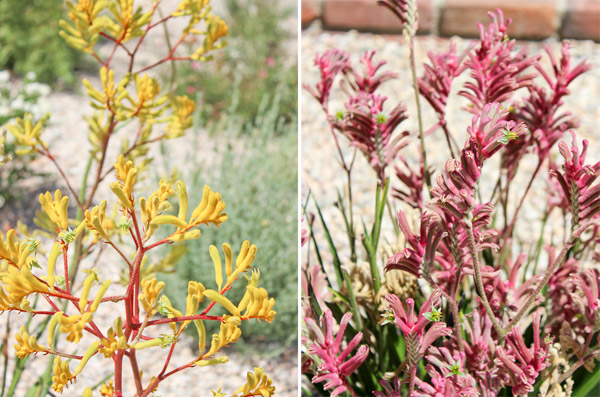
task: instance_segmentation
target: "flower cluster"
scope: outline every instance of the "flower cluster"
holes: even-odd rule
[[[328,124],[349,138],[348,146],[359,148],[377,173],[373,218],[360,207],[361,229],[354,226],[353,188],[364,179],[351,180],[352,162],[345,162],[342,148],[334,135],[348,184],[335,202],[344,220],[344,234],[329,224],[313,196],[320,221],[311,223],[311,242],[305,272],[313,280],[304,290],[305,322],[314,329],[314,315],[322,308],[339,322],[352,317],[352,324],[328,338],[357,346],[356,334],[370,347],[356,371],[337,376],[335,385],[355,394],[382,397],[417,396],[496,396],[508,394],[589,395],[598,384],[597,362],[600,358],[600,275],[597,264],[600,258],[600,161],[590,161],[591,143],[576,140],[577,117],[561,109],[572,82],[591,67],[585,61],[574,62],[567,43],[562,44],[560,57],[555,57],[551,45],[546,48],[552,71],[545,70],[539,56],[531,56],[506,34],[511,22],[497,9],[489,25],[479,24],[480,38],[460,54],[453,43],[442,53],[429,53],[422,76],[416,77],[414,37],[405,29],[418,114],[419,131],[399,134],[391,116],[404,120],[407,112],[401,103],[391,112],[384,112],[385,98],[378,94],[379,83],[395,76],[381,74],[384,63],[375,61],[371,50],[362,59],[364,72],[351,68],[346,52],[340,88],[347,97],[344,110],[335,116],[326,113]],[[461,135],[452,136],[446,120],[453,90],[468,101],[465,109],[473,117]],[[427,165],[427,143],[438,128],[445,134],[450,156],[441,168]],[[391,10],[404,23],[411,25],[409,15],[415,15],[414,2],[381,0],[380,4]],[[423,127],[419,98],[424,98],[438,117]],[[309,348],[302,371],[313,379],[311,361],[323,355]],[[528,192],[539,185],[546,187],[547,203],[532,200]],[[324,395],[338,393],[333,384],[311,386]],[[532,160],[537,165],[532,175],[524,175],[519,165]],[[390,280],[411,280],[403,288],[389,289]],[[457,77],[467,70],[470,78],[456,91]],[[385,172],[394,166],[397,178],[390,181]],[[307,346],[315,345],[314,332],[304,341]],[[336,240],[339,234],[348,238],[348,245]],[[561,141],[568,131],[574,143]]]
[[[508,27],[512,21],[509,17],[505,22],[502,10],[496,9],[497,14],[489,13],[493,21],[486,30],[483,24],[479,23],[480,39],[477,47],[471,51],[467,51],[464,63],[465,68],[469,69],[472,81],[467,82],[460,94],[469,100],[471,105],[467,110],[473,113],[479,113],[486,104],[496,102],[503,103],[510,99],[515,91],[521,88],[528,87],[533,83],[534,73],[525,74],[524,72],[535,64],[539,58],[528,57],[524,49],[513,55],[515,40],[509,40],[507,33]]]
[[[336,396],[348,392],[353,396],[357,396],[348,383],[346,378],[360,366],[367,356],[369,349],[367,345],[359,345],[363,338],[362,332],[357,333],[343,350],[341,346],[345,331],[349,322],[352,317],[352,313],[347,313],[342,317],[339,326],[335,340],[333,336],[334,328],[333,317],[330,310],[326,310],[321,319],[321,329],[312,318],[305,318],[306,324],[314,335],[314,343],[309,344],[308,348],[308,352],[316,356],[321,362],[318,367],[318,373],[312,378],[312,383],[326,382],[325,386],[325,390],[333,390],[330,396]],[[348,358],[351,352],[358,347],[358,348],[352,357]]]
[[[215,245],[208,248],[214,267],[214,289],[208,288],[201,281],[189,280],[185,305],[174,303],[163,293],[165,283],[155,278],[161,267],[146,266],[147,259],[159,247],[176,246],[183,241],[199,239],[203,228],[219,226],[228,219],[221,195],[205,185],[200,202],[191,209],[184,181],[161,180],[155,190],[146,196],[140,192],[139,180],[149,161],[148,146],[151,142],[178,137],[191,127],[195,103],[187,97],[175,97],[162,91],[158,80],[145,72],[163,63],[178,60],[208,61],[214,51],[224,46],[223,38],[229,30],[223,20],[211,13],[209,1],[181,1],[175,10],[165,16],[158,17],[159,0],[144,7],[135,7],[133,0],[80,0],[67,3],[69,20],[61,22],[62,36],[70,45],[93,56],[100,64],[100,87],[84,81],[95,114],[87,119],[91,149],[88,169],[97,171],[86,173],[81,193],[76,191],[43,137],[46,118],[37,120],[29,113],[7,125],[18,154],[29,153],[45,156],[56,166],[69,190],[67,195],[60,190],[39,195],[41,210],[35,222],[44,230],[30,234],[24,226],[0,234],[0,312],[13,312],[49,318],[34,334],[28,324],[16,333],[15,353],[21,360],[38,353],[54,355],[51,380],[53,391],[61,394],[94,360],[98,365],[114,367],[114,378],[100,387],[100,395],[120,397],[126,395],[147,396],[154,393],[163,380],[188,368],[223,364],[229,361],[223,350],[240,339],[242,323],[254,320],[270,322],[275,318],[274,300],[259,284],[260,272],[252,267],[258,248],[246,240],[237,250],[224,243],[221,254]],[[169,53],[153,64],[139,67],[135,61],[137,51],[151,30],[172,18],[185,18],[188,24]],[[198,335],[198,355],[192,360],[172,370],[169,366],[183,332],[192,325]],[[236,396],[272,396],[276,389],[261,367],[247,375],[247,382],[232,394]],[[124,273],[108,277],[100,266],[86,268],[84,280],[77,280],[79,266],[93,253],[99,253],[93,264],[102,263],[104,248],[112,249],[121,262]],[[141,350],[158,347],[168,349],[163,369],[153,376],[142,378],[136,355]],[[133,140],[126,139],[122,153],[111,162],[108,146],[124,121],[138,123],[138,132]],[[175,50],[191,36],[200,36],[203,40],[201,47],[188,56],[176,57]],[[120,77],[111,63],[115,51],[124,51],[130,58],[129,70]],[[98,204],[95,195],[103,181],[114,174],[115,178],[109,186],[112,193],[113,211],[105,199]],[[111,55],[104,60],[96,51],[96,44],[101,37],[114,45]],[[103,329],[97,318],[98,310],[106,310],[114,315],[111,328]],[[125,390],[123,380],[126,362],[131,364],[135,390]],[[244,295],[237,300],[228,292],[243,277],[247,282]],[[217,323],[217,333],[207,335],[206,322]],[[92,390],[87,386],[83,396],[92,397]],[[69,205],[74,203],[78,209],[76,217]],[[47,344],[38,339],[46,332]],[[132,40],[135,47],[125,46]],[[220,390],[213,395],[225,396]],[[119,277],[125,286],[118,286]],[[43,242],[33,237],[43,236]]]

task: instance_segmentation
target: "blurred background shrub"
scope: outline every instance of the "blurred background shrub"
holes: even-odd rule
[[[246,345],[269,343],[285,348],[295,347],[297,340],[297,140],[295,124],[288,123],[288,132],[280,136],[274,136],[271,129],[256,129],[252,135],[241,135],[232,128],[224,133],[223,146],[217,149],[219,159],[215,165],[214,160],[186,159],[188,165],[182,176],[196,189],[190,196],[190,202],[200,202],[203,184],[207,184],[220,193],[227,205],[226,211],[229,218],[220,228],[203,228],[202,238],[188,245],[188,252],[178,261],[176,273],[160,275],[166,282],[165,293],[181,306],[185,306],[187,290],[187,280],[210,280],[204,286],[215,289],[214,281],[208,276],[215,272],[209,254],[209,245],[216,245],[220,250],[223,243],[230,242],[236,256],[244,239],[257,246],[258,250],[254,266],[262,271],[259,285],[269,291],[269,296],[275,298],[277,315],[269,332],[269,340],[264,339],[264,325],[255,322],[244,324],[242,337]],[[228,295],[241,298],[246,286],[239,284],[240,288],[234,288]],[[269,351],[276,355],[282,351]]]
[[[295,42],[295,30],[285,26],[285,21],[295,13],[293,6],[286,8],[287,2],[272,3],[268,0],[226,0],[225,18],[230,28],[227,47],[211,62],[203,64],[177,64],[177,70],[165,70],[164,80],[170,81],[177,93],[195,97],[197,104],[194,125],[194,147],[201,147],[208,133],[215,144],[215,159],[202,159],[197,154],[182,161],[171,156],[162,156],[169,164],[164,164],[164,170],[186,163],[179,176],[189,181],[188,186],[196,190],[190,194],[190,202],[200,201],[204,183],[221,194],[227,205],[228,220],[219,228],[204,228],[202,238],[188,245],[188,250],[178,262],[176,273],[158,275],[166,282],[165,293],[180,306],[185,306],[187,280],[208,280],[215,270],[209,255],[209,245],[215,245],[220,249],[224,242],[231,243],[235,256],[245,238],[259,248],[254,264],[261,272],[260,284],[275,298],[277,315],[269,332],[269,339],[265,339],[264,325],[254,322],[243,325],[243,347],[277,356],[287,349],[295,349],[297,342],[297,257],[297,157],[298,153],[297,118],[297,66]],[[239,288],[231,290],[232,296],[242,296],[246,289],[241,283]],[[208,281],[206,288],[215,288],[214,281]],[[256,350],[256,344],[270,347]],[[219,332],[216,328],[206,332]]]
[[[0,69],[8,69],[25,76],[28,72],[35,72],[39,81],[54,85],[59,84],[71,85],[77,81],[73,73],[75,69],[83,66],[84,59],[82,55],[69,47],[59,35],[59,28],[58,21],[67,17],[63,1],[53,0],[0,0]]]
[[[295,116],[297,107],[297,79],[296,50],[290,51],[290,43],[295,44],[296,28],[294,23],[286,27],[286,23],[295,13],[295,3],[288,1],[273,2],[269,0],[225,0],[224,18],[228,23],[230,31],[226,50],[217,54],[214,60],[208,64],[192,63],[185,65],[177,64],[176,85],[178,94],[196,95],[201,105],[201,116],[209,123],[220,120],[223,114],[245,121],[255,122],[266,102],[272,101],[274,95],[278,95],[279,116],[283,116],[288,123]],[[278,129],[275,133],[284,133],[283,129]],[[235,90],[238,95],[231,95]]]
[[[34,119],[39,120],[48,110],[48,97],[50,93],[50,86],[38,82],[34,72],[28,72],[22,81],[15,83],[7,70],[0,70],[0,127],[13,118],[21,117],[27,112],[33,114]],[[9,157],[13,159],[0,168],[0,210],[6,205],[12,206],[24,198],[25,190],[18,188],[19,182],[35,175],[42,175],[39,171],[35,171],[28,166],[34,157],[30,155],[15,156],[15,145],[10,141],[4,146],[5,154],[1,157]],[[0,223],[0,231],[6,221],[16,221],[16,214],[10,212],[5,214],[5,218]]]

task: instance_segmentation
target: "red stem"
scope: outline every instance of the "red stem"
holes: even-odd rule
[[[199,315],[185,316],[160,319],[158,320],[148,321],[147,326],[177,322],[191,321],[200,319],[201,320],[211,320],[223,322],[223,316],[212,316],[200,314]],[[137,323],[139,324],[134,324],[134,327],[140,327],[142,323]]]

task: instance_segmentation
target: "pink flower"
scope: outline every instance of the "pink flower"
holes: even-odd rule
[[[266,63],[268,67],[274,67],[276,64],[276,62],[274,58],[270,56],[266,58]]]
[[[386,180],[385,171],[386,167],[395,160],[396,156],[401,148],[405,147],[408,143],[404,138],[409,135],[407,131],[398,134],[394,133],[400,123],[407,119],[406,108],[401,102],[395,106],[387,115],[384,111],[384,104],[387,98],[376,94],[365,94],[359,93],[356,97],[351,97],[346,105],[346,111],[342,119],[335,123],[335,127],[344,133],[350,141],[351,145],[357,147],[367,158],[382,184]]]
[[[418,86],[420,94],[428,101],[437,114],[439,119],[445,123],[444,119],[447,100],[451,87],[452,80],[463,70],[459,69],[460,61],[456,55],[456,45],[452,42],[448,51],[437,54],[430,51],[428,55],[431,65],[424,63],[424,75],[418,79]]]
[[[333,336],[334,328],[333,316],[329,308],[324,312],[320,322],[322,327],[319,327],[313,318],[306,318],[305,322],[311,331],[314,337],[312,341],[308,346],[308,352],[320,359],[321,363],[318,367],[318,373],[312,380],[313,383],[326,382],[323,389],[328,390],[334,389],[330,395],[333,397],[341,394],[345,392],[350,392],[352,396],[355,396],[354,392],[348,383],[347,379],[363,362],[367,357],[369,350],[368,345],[361,345],[352,357],[348,358],[350,354],[359,344],[363,337],[362,333],[358,332],[343,350],[341,346],[345,330],[349,322],[352,317],[352,313],[346,313],[342,318],[335,340]]]
[[[405,214],[399,210],[397,214],[399,228],[404,235],[408,246],[402,251],[391,256],[387,261],[385,269],[387,271],[394,269],[402,270],[412,274],[418,277],[421,275],[421,265],[427,252],[428,258],[425,262],[429,264],[432,259],[438,244],[442,236],[442,232],[439,217],[434,213],[426,213],[422,215],[420,226],[420,235],[414,234],[411,229]]]
[[[403,397],[401,393],[401,384],[399,378],[395,377],[393,381],[393,386],[385,380],[380,380],[380,385],[384,388],[384,392],[378,391],[374,391],[373,393],[375,397]]]
[[[498,16],[493,13],[489,13],[492,20],[486,31],[481,23],[479,24],[480,36],[479,46],[468,52],[465,67],[470,69],[472,81],[467,82],[464,89],[459,94],[470,100],[472,106],[465,109],[476,114],[488,103],[497,102],[501,103],[510,99],[514,92],[521,88],[530,86],[536,74],[522,74],[525,70],[536,63],[538,58],[528,58],[524,49],[515,55],[512,54],[514,46],[514,40],[509,41],[506,32],[511,22],[510,18],[505,21],[501,9],[496,9]]]
[[[437,318],[440,313],[435,308],[439,303],[441,291],[435,290],[421,307],[418,316],[415,316],[414,309],[414,300],[410,298],[406,300],[406,310],[403,304],[397,296],[392,294],[387,294],[386,299],[389,303],[393,313],[394,323],[400,330],[406,339],[408,354],[409,365],[414,366],[425,353],[431,344],[441,337],[452,334],[452,330]],[[425,331],[426,326],[433,322],[431,321],[434,320],[432,325]]]
[[[320,82],[313,87],[307,85],[303,86],[314,96],[325,109],[327,109],[328,101],[333,83],[335,78],[338,73],[347,73],[350,67],[349,60],[349,55],[347,52],[336,49],[326,50],[320,57],[317,53],[314,64],[320,69]]]
[[[417,4],[416,0],[378,0],[377,3],[389,9],[400,20],[411,36],[414,36],[418,28],[417,9]]]
[[[429,383],[416,378],[416,382],[418,389],[413,394],[414,397],[426,397],[451,396],[472,397],[479,396],[479,392],[474,379],[472,376],[464,372],[465,364],[465,354],[458,351],[452,352],[445,347],[437,348],[432,346],[426,358],[429,363],[424,367],[431,378]]]
[[[585,164],[586,155],[589,144],[587,140],[583,140],[581,153],[578,147],[575,134],[571,131],[572,143],[570,149],[565,142],[560,142],[558,146],[561,154],[565,161],[562,172],[558,170],[552,170],[551,175],[555,177],[559,182],[568,201],[573,218],[572,225],[573,230],[580,226],[582,221],[590,219],[600,212],[600,184],[596,180],[600,174],[600,160],[592,165]]]
[[[196,91],[195,87],[191,86],[188,86],[186,89],[186,90],[188,94],[193,95]]]
[[[534,390],[533,385],[540,373],[548,366],[547,351],[551,344],[551,340],[541,338],[540,321],[541,315],[539,311],[533,313],[533,346],[527,347],[523,339],[522,333],[518,327],[514,327],[506,336],[507,347],[497,346],[496,350],[497,358],[495,362],[501,369],[502,375],[505,380],[505,384],[512,387],[512,391],[516,395],[526,394]]]
[[[587,64],[583,61],[571,69],[571,61],[568,43],[564,41],[561,52],[561,58],[558,62],[551,51],[550,46],[546,46],[546,51],[550,59],[554,76],[552,77],[543,69],[539,63],[535,63],[535,68],[545,80],[549,88],[549,92],[544,88],[536,84],[528,87],[529,95],[517,110],[516,117],[524,121],[533,133],[531,138],[524,141],[525,146],[536,144],[539,157],[544,158],[553,146],[562,136],[567,129],[578,127],[578,120],[568,112],[559,112],[563,103],[562,98],[569,94],[568,86],[577,77],[590,69],[591,65]]]
[[[595,269],[589,269],[583,272],[583,277],[577,274],[572,275],[571,281],[576,287],[579,293],[572,293],[571,296],[580,311],[583,315],[587,332],[597,332],[600,328],[600,273]]]
[[[354,76],[354,82],[349,82],[355,93],[373,94],[381,84],[397,77],[397,75],[390,71],[379,71],[387,62],[383,60],[376,63],[374,63],[373,59],[375,55],[375,51],[367,51],[360,59],[360,61],[363,66],[362,72],[357,71],[357,69],[353,67],[352,72]]]
[[[412,167],[408,163],[403,156],[398,156],[398,160],[405,167],[395,166],[396,176],[409,191],[394,187],[392,189],[393,193],[393,197],[400,200],[414,208],[419,209],[423,209],[423,199],[422,194],[425,181],[423,165],[421,163],[418,172]]]
[[[330,301],[332,297],[332,293],[329,288],[329,284],[326,276],[321,270],[319,266],[312,266],[301,272],[301,287],[303,299],[305,299],[302,306],[304,310],[304,318],[310,317],[314,317],[310,302],[308,297],[314,297],[321,308],[327,308],[326,302]]]

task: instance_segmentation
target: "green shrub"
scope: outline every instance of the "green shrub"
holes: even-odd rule
[[[226,212],[230,218],[219,228],[204,229],[201,239],[188,246],[189,250],[183,258],[178,261],[176,274],[160,275],[166,282],[166,294],[179,302],[186,302],[187,280],[199,278],[215,270],[208,253],[208,245],[215,245],[219,248],[222,241],[242,241],[248,235],[259,250],[254,265],[261,270],[261,284],[276,301],[275,309],[277,313],[269,334],[272,340],[260,339],[261,329],[258,323],[244,324],[242,337],[246,343],[275,342],[294,347],[297,339],[297,139],[295,123],[285,125],[290,131],[281,136],[274,136],[269,130],[255,131],[254,135],[228,136],[218,142],[229,142],[220,150],[218,166],[214,167],[197,160],[188,169],[195,170],[189,177],[191,186],[196,186],[200,189],[190,194],[190,200],[199,199],[202,193],[201,186],[205,183],[219,191],[227,205]],[[231,296],[243,296],[244,288],[233,289]],[[206,288],[215,288],[209,281]],[[233,247],[234,253],[240,246]]]
[[[230,116],[234,114],[241,119],[252,122],[261,114],[259,98],[267,98],[279,93],[279,114],[288,122],[295,117],[297,106],[297,62],[290,62],[289,44],[293,37],[293,32],[284,27],[284,22],[291,14],[293,10],[267,0],[227,0],[226,4],[230,31],[228,37],[228,50],[217,55],[214,62],[199,69],[197,63],[182,66],[178,65],[175,81],[178,93],[192,94],[199,91],[202,116],[208,122],[219,119],[224,114]]]
[[[76,51],[68,47],[59,35],[58,21],[64,17],[63,1],[51,0],[1,0],[0,5],[0,69],[9,69],[24,76],[28,72],[35,72],[40,81],[55,84],[59,80],[67,84],[72,84],[76,80],[73,71],[81,58]]]
[[[13,118],[23,117],[25,113],[32,113],[34,118],[39,121],[47,110],[47,102],[50,89],[47,85],[37,82],[35,73],[30,72],[25,75],[22,86],[15,86],[10,78],[10,73],[5,70],[0,70],[0,127]],[[35,172],[27,166],[34,157],[30,155],[17,156],[15,152],[16,147],[10,138],[4,146],[4,152],[0,157],[0,164],[6,158],[11,158],[12,160],[0,168],[0,210],[6,206],[11,207],[23,199],[25,192],[21,189],[14,189],[21,181],[36,175],[42,175],[39,171]],[[6,211],[10,213],[4,215],[4,221],[14,223],[16,216],[12,211]],[[4,226],[0,221],[0,227]]]

